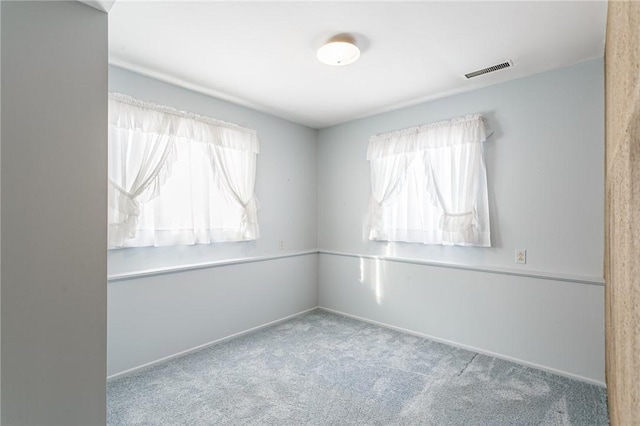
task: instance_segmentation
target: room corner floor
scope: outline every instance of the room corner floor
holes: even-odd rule
[[[210,347],[108,383],[107,425],[177,425],[181,424],[276,425],[499,425],[604,425],[608,424],[605,389],[592,385],[373,325],[320,310],[317,310],[276,325]]]

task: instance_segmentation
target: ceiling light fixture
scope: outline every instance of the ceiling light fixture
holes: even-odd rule
[[[342,66],[351,64],[357,61],[360,56],[360,49],[356,46],[354,38],[348,34],[339,34],[330,38],[327,43],[318,49],[317,56],[318,60],[325,64],[333,66]]]

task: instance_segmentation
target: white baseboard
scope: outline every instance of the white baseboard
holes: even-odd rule
[[[416,331],[369,319],[328,308],[321,306],[317,306],[255,327],[185,350],[141,365],[112,375],[108,376],[106,380],[110,381],[127,376],[161,363],[190,354],[216,344],[271,326],[299,316],[318,309],[390,329],[424,338],[441,343],[490,356],[572,379],[606,388],[606,384],[603,382],[560,370],[497,353],[452,341],[440,338]]]
[[[111,381],[123,377],[128,376],[140,371],[161,363],[193,353],[211,346],[267,327],[280,323],[299,316],[318,309],[320,307],[315,307],[308,309],[252,328],[218,339],[214,340],[180,352],[164,357],[118,373],[116,373],[107,377],[107,381]]]
[[[530,362],[467,345],[433,336],[404,328],[357,316],[321,306],[317,307],[325,311],[351,318],[368,323],[424,338],[441,343],[478,353],[490,356],[508,361],[554,374],[572,379],[606,388],[606,384],[603,382],[553,368]]]

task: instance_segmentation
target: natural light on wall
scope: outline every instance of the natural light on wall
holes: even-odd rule
[[[259,236],[257,217],[258,204],[254,192],[258,141],[256,131],[194,114],[180,112],[172,108],[145,103],[123,95],[111,94],[109,101],[109,192],[109,248],[177,245],[231,241],[256,240]]]
[[[367,259],[363,257],[360,257],[359,262],[359,270],[360,274],[359,279],[360,284],[369,286],[378,305],[382,305],[384,297],[384,282],[386,263],[380,258]]]

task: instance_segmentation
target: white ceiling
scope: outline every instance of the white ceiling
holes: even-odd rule
[[[201,92],[257,109],[315,128],[320,128],[449,95],[486,86],[603,56],[607,5],[605,1],[564,2],[544,1],[456,2],[452,1],[374,2],[283,2],[279,1],[241,2],[130,1],[117,0],[109,12],[109,51],[112,64]],[[337,68],[323,65],[316,58],[316,50],[332,35],[345,32],[353,34],[362,52],[360,60],[352,65]],[[515,67],[467,80],[463,74],[512,59]]]

